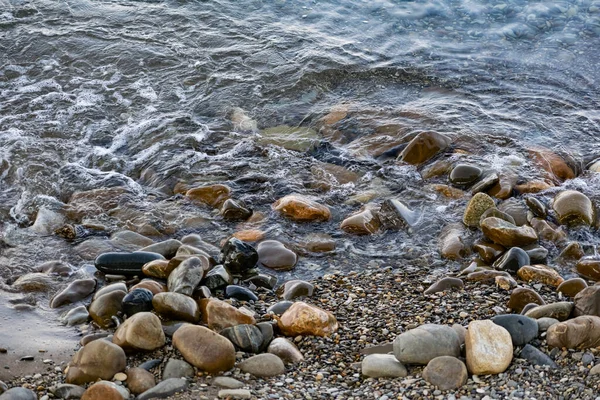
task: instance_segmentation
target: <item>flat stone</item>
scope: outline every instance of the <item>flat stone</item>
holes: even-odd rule
[[[545,366],[549,366],[553,369],[557,369],[558,365],[547,355],[535,347],[527,343],[523,348],[519,356],[529,361],[533,365]]]
[[[528,311],[525,315],[531,318],[537,319],[539,318],[546,317],[558,319],[559,321],[563,321],[569,318],[574,307],[574,303],[570,302],[558,302],[550,304],[541,305],[532,309]]]
[[[394,339],[393,349],[395,357],[403,364],[418,364],[425,365],[434,358],[445,355],[457,357],[460,355],[460,340],[455,330],[448,326],[443,325],[425,324],[401,334]]]
[[[441,356],[435,358],[429,362],[423,371],[423,379],[429,383],[435,386],[440,390],[451,390],[456,389],[466,384],[468,377],[468,372],[464,363],[457,358],[448,356]]]
[[[182,320],[194,323],[200,321],[200,311],[196,302],[188,296],[178,293],[165,292],[157,294],[153,297],[152,303],[156,312],[165,317],[174,320]]]
[[[381,354],[373,354],[365,356],[361,364],[361,369],[362,375],[375,378],[386,377],[406,377],[408,374],[406,367],[396,359],[395,355]]]
[[[64,289],[51,299],[50,306],[52,308],[56,308],[66,304],[74,303],[84,299],[91,294],[92,294],[96,286],[96,279],[79,279],[72,282]]]
[[[165,337],[160,320],[155,314],[148,312],[139,312],[124,321],[116,330],[113,337],[113,342],[125,350],[130,351],[152,351],[165,345]]]
[[[566,321],[555,324],[548,328],[547,335],[547,340],[548,346],[552,347],[572,349],[586,349],[600,347],[600,317],[594,316],[581,316]]]
[[[543,305],[546,303],[539,294],[533,290],[528,288],[518,287],[511,292],[511,295],[507,305],[509,308],[516,312],[521,312],[526,305],[532,303]]]
[[[222,376],[217,376],[219,377],[215,377],[212,381],[212,385],[228,389],[238,389],[244,387],[244,383],[236,379],[230,377]]]
[[[329,312],[312,305],[302,302],[295,302],[289,309],[284,312],[278,321],[278,325],[281,332],[287,336],[310,335],[319,336],[323,337],[332,335],[338,328],[338,324],[334,315]]]
[[[483,213],[480,218],[479,222],[479,226],[483,220],[489,217],[495,217],[516,225],[514,218],[510,215],[502,211],[501,211],[495,207],[491,208],[489,208],[483,212]]]
[[[303,195],[293,194],[284,197],[276,201],[273,205],[273,209],[278,212],[283,216],[289,219],[300,222],[309,222],[326,221],[331,218],[331,213],[328,207],[320,204]]]
[[[172,378],[191,378],[195,376],[195,372],[193,366],[186,362],[185,361],[172,358],[169,358],[164,368],[162,375],[162,379],[164,380]]]
[[[277,356],[286,363],[290,364],[294,364],[300,362],[304,360],[302,353],[298,349],[292,342],[285,338],[274,338],[270,343],[268,347],[267,352],[273,354]]]
[[[238,367],[244,372],[260,377],[270,377],[280,375],[285,372],[285,367],[283,361],[275,355],[270,353],[263,353],[251,357],[238,364]]]
[[[187,380],[179,378],[173,378],[162,381],[152,388],[144,392],[137,397],[137,400],[146,400],[156,398],[166,398],[178,392],[184,391],[187,387]]]
[[[510,333],[504,328],[489,320],[473,321],[469,324],[465,340],[465,347],[467,367],[470,373],[476,375],[484,375],[503,373],[509,366],[513,356],[513,346]]]
[[[461,279],[452,277],[445,277],[432,284],[426,291],[425,289],[424,294],[432,294],[446,291],[450,289],[461,289],[465,286]]]
[[[496,324],[506,329],[510,335],[514,346],[521,346],[528,343],[538,336],[538,323],[534,319],[518,314],[506,314],[504,315],[499,315],[492,318],[492,321]]]
[[[218,391],[218,398],[233,399],[250,399],[252,396],[250,390],[244,389],[223,389]]]
[[[551,286],[558,287],[564,280],[557,271],[549,267],[544,265],[539,264],[537,265],[526,265],[522,267],[517,271],[517,275],[525,282],[532,282],[530,281],[539,282]]]
[[[226,338],[202,326],[190,325],[185,325],[178,329],[173,336],[173,344],[175,348],[181,352],[185,360],[202,371],[213,373],[221,371],[226,371],[232,368],[235,362],[235,349],[232,343]]]
[[[530,226],[517,226],[495,217],[491,217],[481,221],[481,228],[486,237],[487,237],[494,242],[508,248],[528,245],[537,242],[538,238],[536,232]]]
[[[127,379],[126,381],[128,389],[134,394],[137,395],[142,393],[156,386],[155,378],[154,375],[145,369],[141,368],[131,368],[127,370]]]
[[[257,250],[259,258],[259,262],[263,265],[269,268],[280,271],[287,271],[293,268],[296,264],[298,258],[294,252],[285,247],[283,243],[275,240],[267,240],[259,243]]]

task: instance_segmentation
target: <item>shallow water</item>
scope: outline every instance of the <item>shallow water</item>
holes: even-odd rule
[[[456,268],[465,262],[442,262],[437,251],[439,231],[448,223],[460,220],[467,199],[449,200],[426,188],[426,183],[448,181],[443,177],[424,180],[420,169],[377,156],[402,144],[418,131],[433,130],[454,137],[452,162],[461,159],[498,172],[513,169],[523,182],[540,178],[542,172],[532,164],[527,148],[541,145],[569,158],[581,173],[588,162],[600,156],[599,58],[600,2],[594,1],[313,1],[170,1],[0,0],[0,230],[0,272],[6,292],[16,278],[47,259],[63,259],[78,268],[91,262],[40,222],[40,230],[31,228],[41,208],[61,213],[73,193],[104,187],[127,186],[127,198],[118,211],[89,215],[85,222],[102,223],[111,231],[147,224],[163,238],[198,232],[213,245],[242,227],[260,227],[267,235],[295,246],[307,232],[327,232],[336,238],[337,251],[323,255],[303,253],[295,270],[281,277],[306,277],[371,265],[430,265]],[[350,199],[366,192],[374,193],[373,202],[392,196],[403,200],[423,217],[411,230],[356,237],[341,233],[338,223],[361,204]],[[177,184],[226,183],[237,197],[267,216],[263,222],[251,226],[224,222],[211,209],[193,206],[172,192]],[[295,224],[273,215],[270,204],[292,191],[311,195],[332,208],[333,221],[322,224]],[[599,197],[599,176],[585,172],[565,185]],[[593,249],[600,242],[595,232],[583,229],[569,233]],[[269,141],[268,128],[283,126],[307,128]],[[55,319],[45,297],[38,297],[39,312]],[[538,195],[548,201],[558,188]]]

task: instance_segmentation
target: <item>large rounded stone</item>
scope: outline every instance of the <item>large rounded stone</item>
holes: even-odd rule
[[[186,192],[185,196],[194,202],[205,204],[212,207],[220,207],[230,196],[231,190],[228,186],[219,184],[211,185],[198,187],[190,189]]]
[[[192,325],[184,325],[177,330],[173,336],[173,344],[181,353],[185,359],[187,361],[199,369],[211,373],[230,370],[235,365],[235,349],[233,345],[229,340],[205,327]]]
[[[547,355],[538,349],[528,344],[523,347],[523,348],[520,354],[520,358],[523,358],[529,361],[532,365],[549,366],[554,369],[558,368],[557,364]]]
[[[513,346],[521,346],[528,343],[538,336],[538,323],[534,319],[518,314],[506,314],[504,315],[499,315],[492,318],[494,323],[503,327],[508,331],[512,339]]]
[[[93,301],[106,294],[117,291],[127,292],[127,287],[125,283],[123,282],[116,282],[111,284],[110,284],[103,287],[98,290],[94,295],[92,299]]]
[[[256,322],[253,316],[247,314],[237,309],[231,305],[215,298],[210,298],[206,299],[201,299],[199,302],[203,322],[207,324],[210,328],[218,331],[238,325],[247,324],[253,325]]]
[[[298,349],[294,343],[285,338],[274,338],[270,343],[266,352],[274,354],[280,358],[286,363],[294,364],[302,361],[304,358],[302,354]]]
[[[210,268],[210,261],[205,257],[199,256],[201,257],[191,257],[184,260],[173,270],[169,276],[167,285],[170,292],[179,293],[183,294],[187,296],[191,296],[196,287],[197,287],[204,276],[205,271]]]
[[[441,390],[451,390],[456,389],[462,386],[467,382],[468,374],[465,364],[457,358],[449,356],[441,356],[433,359],[429,362],[423,371],[423,379]]]
[[[377,215],[377,209],[370,207],[365,207],[358,212],[351,215],[342,221],[340,225],[340,229],[348,233],[359,235],[365,235],[372,234],[378,231],[381,225],[381,224]]]
[[[160,319],[155,315],[149,312],[140,312],[130,317],[122,324],[119,327],[114,334],[113,338],[113,342],[126,350],[134,350],[151,351],[161,347],[165,344],[165,338]]]
[[[332,216],[328,207],[317,203],[307,197],[297,194],[293,194],[284,197],[278,200],[273,204],[273,208],[285,217],[300,222],[325,221],[329,220]]]
[[[106,381],[100,381],[90,386],[84,393],[81,398],[81,400],[124,400],[130,396],[125,397],[119,389],[114,383]],[[123,388],[120,389],[124,390]]]
[[[152,311],[153,307],[152,303],[153,295],[151,291],[147,289],[142,288],[138,288],[131,291],[123,298],[122,303],[122,310],[124,314],[130,317],[137,313],[147,311]]]
[[[295,265],[297,261],[297,255],[292,251],[285,247],[281,242],[274,240],[265,240],[267,241],[260,242],[257,248],[260,263],[269,268],[281,271],[291,270]]]
[[[154,243],[139,250],[139,251],[146,252],[156,253],[160,254],[166,258],[171,258],[175,256],[178,250],[182,245],[181,241],[174,239],[170,239],[156,243]]]
[[[501,219],[495,217],[491,217],[481,221],[481,228],[486,237],[487,237],[495,243],[499,244],[505,247],[516,247],[523,246],[537,242],[538,238],[533,228],[526,226],[517,226]]]
[[[547,333],[547,341],[549,346],[553,347],[573,349],[587,349],[600,347],[600,317],[594,316],[582,316],[555,324],[549,327]]]
[[[399,362],[393,355],[383,354],[370,354],[364,358],[361,364],[361,369],[362,375],[375,378],[386,377],[405,377],[408,373],[406,367]]]
[[[513,290],[510,297],[507,306],[515,312],[521,312],[526,305],[532,303],[542,305],[546,303],[539,294],[533,290],[528,288],[518,287]]]
[[[56,308],[62,305],[76,302],[82,300],[91,294],[94,290],[96,286],[96,279],[79,279],[72,282],[63,290],[54,297],[52,299],[50,303],[50,308]]]
[[[326,337],[337,331],[338,327],[337,321],[334,315],[329,312],[312,305],[302,302],[297,302],[284,312],[278,321],[278,325],[281,332],[287,336],[310,335]]]
[[[484,193],[476,193],[471,199],[467,205],[463,217],[463,223],[470,227],[478,227],[480,223],[481,216],[489,209],[495,207],[495,203],[493,199],[488,195]]]
[[[142,393],[150,389],[156,385],[156,383],[154,375],[148,371],[142,368],[131,368],[126,371],[127,377],[126,383],[128,388],[133,394],[137,395]]]
[[[71,362],[65,379],[67,383],[79,385],[101,379],[107,380],[112,379],[115,374],[124,370],[126,365],[126,355],[122,348],[105,340],[96,340],[87,344],[77,352]]]
[[[449,356],[458,357],[460,354],[460,340],[458,335],[455,330],[448,326],[431,324],[426,324],[403,333],[396,337],[393,343],[393,349],[395,357],[403,364],[418,364],[425,365],[434,358],[441,356]]]
[[[165,366],[163,370],[162,376],[162,380],[165,380],[173,378],[193,378],[195,375],[194,367],[188,363],[182,360],[170,358]]]
[[[465,340],[466,361],[469,372],[475,375],[484,375],[503,373],[509,366],[513,356],[513,346],[511,336],[506,329],[489,320],[473,321],[469,324]]]
[[[556,213],[560,223],[566,225],[592,225],[594,221],[594,208],[590,199],[582,193],[572,190],[568,190],[559,193],[554,199],[553,204],[553,208]]]
[[[577,263],[576,268],[578,274],[586,278],[596,281],[600,281],[600,257],[595,256],[581,258]]]
[[[105,294],[97,298],[90,304],[89,311],[90,317],[102,328],[108,328],[114,326],[115,322],[113,319],[122,309],[122,300],[127,294],[125,291],[117,290]]]
[[[499,258],[493,263],[493,267],[498,270],[507,271],[515,273],[522,267],[530,264],[530,258],[526,251],[518,247],[513,247],[507,251]]]
[[[594,285],[595,286],[588,287],[584,289],[577,294],[574,299],[574,306],[573,315],[576,317],[586,315],[591,315],[600,317],[600,286]]]
[[[258,297],[249,289],[245,287],[237,285],[230,285],[225,288],[225,295],[227,298],[231,298],[242,301],[258,301]],[[209,297],[211,296],[206,296]]]
[[[198,322],[200,318],[200,312],[197,303],[189,297],[178,293],[164,292],[166,293],[160,293],[154,296],[152,302],[155,311],[166,318],[173,320],[182,320],[190,322]]]
[[[38,398],[36,394],[32,390],[21,387],[15,387],[10,389],[9,389],[0,395],[0,400],[37,400]]]
[[[415,165],[421,164],[429,159],[442,150],[449,146],[451,139],[447,136],[434,132],[422,132],[412,139],[400,154],[398,158],[404,162]]]
[[[563,293],[563,295],[570,297],[574,297],[583,290],[588,287],[587,283],[583,279],[579,278],[572,278],[563,282],[558,286],[557,291]]]
[[[534,281],[535,282],[539,282],[551,286],[558,287],[564,280],[557,271],[547,266],[543,265],[525,265],[518,270],[517,274],[523,281],[528,282]]]
[[[259,259],[259,255],[254,247],[236,238],[230,238],[225,244],[221,250],[222,256],[222,263],[229,273],[236,275],[240,275],[252,268],[254,268]]]
[[[285,366],[282,360],[274,354],[268,353],[263,353],[251,357],[238,364],[238,367],[244,372],[260,377],[270,377],[279,375],[285,373]]]

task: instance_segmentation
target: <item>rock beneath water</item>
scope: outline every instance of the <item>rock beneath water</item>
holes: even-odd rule
[[[104,329],[111,327],[115,325],[115,322],[112,317],[115,316],[122,310],[122,300],[127,294],[125,291],[117,290],[105,294],[97,298],[90,304],[89,311],[90,316],[97,325]]]
[[[148,279],[144,279],[139,283],[135,285],[130,288],[130,293],[137,289],[146,289],[150,291],[154,295],[162,292],[166,292],[168,290],[166,285],[153,280]]]
[[[42,292],[47,291],[52,289],[54,283],[54,279],[48,275],[44,273],[29,273],[20,277],[14,282],[12,286],[17,290],[21,292]]]
[[[207,324],[210,328],[218,331],[238,325],[247,324],[255,325],[255,318],[237,309],[226,302],[213,298],[203,299],[199,300],[201,312],[203,322]]]
[[[547,210],[545,205],[539,200],[533,197],[530,196],[526,198],[526,204],[531,211],[532,211],[533,215],[539,218],[544,219],[547,217]]]
[[[469,372],[475,375],[481,375],[498,374],[504,372],[509,366],[513,356],[513,346],[510,333],[504,328],[489,320],[483,320],[481,321],[473,321],[469,324],[465,340],[465,348],[467,365]]]
[[[410,164],[417,165],[422,163],[428,160],[438,153],[446,148],[450,145],[451,139],[447,136],[434,132],[421,132],[413,139],[412,139],[400,154],[398,158],[402,161]]]
[[[233,367],[236,359],[234,346],[228,339],[216,333],[205,327],[192,325],[185,325],[178,329],[173,336],[173,344],[175,348],[181,352],[186,361],[201,370],[210,373],[215,373],[221,371],[227,371]]]
[[[327,221],[332,217],[328,207],[317,203],[307,197],[296,194],[288,195],[276,201],[273,205],[274,210],[278,212],[285,217],[295,221],[306,222]]]
[[[59,384],[56,388],[50,389],[56,398],[63,399],[77,399],[81,398],[86,389],[78,385],[68,384]]]
[[[581,258],[577,263],[576,268],[578,274],[586,278],[596,281],[600,281],[600,257],[595,256]]]
[[[363,235],[373,234],[378,231],[381,225],[377,215],[378,209],[373,207],[367,206],[343,220],[340,225],[340,229],[350,234]]]
[[[200,257],[191,257],[186,259],[173,270],[169,276],[167,285],[169,292],[179,293],[187,296],[191,296],[195,289],[200,283],[206,270],[210,269],[210,264],[207,258],[202,256]]]
[[[238,364],[238,367],[244,372],[260,377],[270,377],[280,375],[285,372],[285,366],[282,360],[274,354],[268,353],[263,353],[251,357]]]
[[[521,226],[527,224],[528,220],[527,215],[528,209],[525,203],[522,199],[515,198],[513,197],[501,203],[498,207],[499,210],[511,216],[515,221],[514,225]]]
[[[463,223],[467,226],[475,228],[479,226],[481,217],[487,210],[491,208],[495,208],[495,203],[493,199],[488,195],[484,193],[476,193],[471,199],[467,205],[463,217]]]
[[[386,354],[370,354],[364,358],[361,364],[362,375],[364,376],[376,378],[385,377],[389,377],[393,378],[398,377],[406,377],[408,374],[406,367],[395,358],[395,356]]]
[[[193,378],[195,375],[194,367],[185,361],[172,358],[170,358],[167,362],[163,371],[162,378],[164,380],[174,378]]]
[[[157,398],[166,398],[178,392],[184,391],[187,387],[187,380],[179,378],[173,378],[162,381],[158,384],[152,388],[144,392],[137,397],[137,400],[147,400]]]
[[[469,186],[473,184],[480,178],[482,174],[482,170],[478,167],[473,165],[467,164],[457,164],[452,170],[449,176],[450,182],[458,186]]]
[[[526,265],[517,270],[517,275],[524,281],[529,282],[533,281],[542,283],[551,286],[558,287],[564,280],[557,271],[547,266],[543,265]]]
[[[225,244],[221,250],[222,256],[222,263],[229,273],[236,275],[240,275],[250,269],[255,267],[259,259],[259,255],[256,249],[249,244],[235,238],[230,238]]]
[[[300,362],[304,360],[302,353],[298,349],[292,342],[285,338],[274,338],[270,343],[266,352],[274,354],[286,363],[293,364]]]
[[[230,196],[231,190],[228,186],[219,184],[211,185],[198,187],[190,189],[186,192],[185,196],[194,202],[204,204],[216,208],[221,206]]]
[[[66,304],[74,303],[84,299],[91,294],[92,294],[96,286],[96,279],[79,279],[74,281],[70,284],[53,298],[50,303],[50,308],[56,308]]]
[[[258,301],[258,297],[249,289],[241,286],[235,285],[228,285],[225,290],[225,296],[228,298],[233,298],[242,301]]]
[[[387,199],[382,204],[377,214],[377,217],[384,229],[389,230],[398,230],[413,226],[418,222],[419,218],[418,213],[412,210],[405,204],[401,201],[394,199]]]
[[[423,371],[423,379],[429,383],[435,386],[440,390],[451,390],[456,389],[466,384],[468,377],[468,372],[464,363],[457,358],[449,356],[441,356],[435,358],[429,362]]]
[[[504,315],[499,315],[492,318],[492,321],[496,324],[506,329],[510,335],[514,346],[521,346],[528,343],[538,336],[538,323],[534,319],[518,314],[506,314]]]
[[[49,275],[57,275],[65,277],[69,276],[73,271],[70,265],[62,261],[52,260],[53,261],[48,261],[41,264],[35,267],[33,271],[36,272],[43,273]]]
[[[245,386],[244,383],[233,378],[224,376],[217,376],[219,377],[215,377],[212,381],[212,385],[229,389],[237,389],[241,388]]]
[[[537,307],[533,308],[525,313],[526,316],[536,319],[544,317],[553,318],[563,321],[569,318],[574,307],[574,303],[570,302],[558,302],[550,304],[542,305]]]
[[[481,223],[481,228],[486,237],[487,237],[494,242],[508,248],[528,245],[537,242],[538,238],[533,228],[526,226],[517,226],[496,217],[485,218]]]
[[[451,356],[456,357],[460,356],[460,340],[458,335],[455,330],[448,326],[431,324],[426,324],[403,333],[396,337],[393,344],[393,349],[395,357],[403,364],[418,364],[425,365],[435,358],[441,356]]]
[[[165,343],[165,337],[160,320],[156,315],[149,312],[139,312],[127,319],[115,332],[113,338],[113,342],[125,350],[132,351],[151,351],[162,347]]]
[[[587,283],[583,279],[579,278],[572,278],[565,281],[560,284],[557,288],[557,292],[561,292],[564,295],[570,297],[574,297],[580,292],[588,287]]]
[[[309,251],[319,253],[333,251],[336,246],[335,240],[329,235],[320,233],[313,233],[305,236],[302,241],[301,245]]]
[[[485,211],[483,213],[480,218],[478,226],[482,224],[480,223],[485,219],[489,217],[495,217],[516,225],[514,218],[510,215],[502,211],[501,211],[495,207],[491,208],[489,208]]]
[[[142,273],[146,276],[152,277],[160,279],[167,279],[173,270],[176,266],[175,264],[170,262],[166,260],[154,260],[145,264],[142,268]]]
[[[557,215],[559,222],[564,225],[592,225],[595,219],[594,214],[594,208],[590,199],[582,193],[572,190],[568,190],[559,193],[554,199],[553,204],[553,208]]]
[[[573,170],[568,165],[563,158],[549,150],[544,148],[535,148],[529,150],[529,154],[537,165],[538,165],[550,174],[552,179],[562,181],[575,178],[576,176]]]
[[[552,223],[538,218],[533,218],[530,220],[530,224],[536,232],[540,239],[559,244],[563,243],[566,239],[566,234],[563,230]]]
[[[150,290],[142,288],[138,288],[131,291],[123,298],[122,303],[122,309],[123,313],[129,317],[141,312],[149,311],[153,310],[152,300],[153,298],[153,294]]]
[[[253,211],[247,207],[245,203],[240,200],[227,199],[221,207],[220,213],[225,220],[232,221],[244,221],[248,219],[252,215]]]
[[[523,347],[519,357],[526,359],[533,365],[545,366],[549,366],[553,369],[558,368],[558,365],[547,355],[535,347],[528,344]]]
[[[512,247],[493,263],[493,267],[498,270],[507,271],[515,273],[523,267],[530,264],[530,258],[526,251],[518,247]]]
[[[302,302],[295,302],[289,309],[285,311],[278,321],[278,325],[281,332],[287,336],[310,335],[326,337],[336,332],[338,328],[338,324],[334,315],[329,312],[312,305]]]
[[[297,261],[297,255],[292,251],[285,247],[281,242],[274,240],[267,240],[260,243],[257,248],[259,262],[263,265],[269,268],[280,271],[287,271],[292,269],[295,265]]]
[[[154,243],[152,239],[135,232],[127,230],[117,232],[111,235],[110,241],[117,247],[126,251],[135,251],[150,245]]]
[[[451,289],[460,289],[464,287],[464,283],[461,279],[452,277],[444,277],[430,286],[427,290],[424,291],[424,294],[432,294],[445,291]]]
[[[469,251],[463,240],[466,235],[461,224],[450,224],[443,228],[440,235],[440,252],[442,257],[454,260],[460,259],[468,255]]]
[[[134,394],[137,395],[142,393],[156,386],[155,378],[153,374],[146,370],[142,368],[131,368],[127,370],[127,379],[126,381],[128,389]]]
[[[72,309],[66,314],[62,320],[67,326],[71,326],[86,323],[89,317],[89,314],[86,307],[83,305]]]
[[[574,242],[569,242],[561,252],[557,258],[556,262],[562,264],[569,264],[577,261],[582,258],[585,254],[583,249],[580,243],[573,241]]]
[[[285,283],[282,296],[284,300],[292,300],[296,298],[305,296],[308,297],[312,296],[314,291],[314,287],[311,283],[301,280],[292,280]]]
[[[194,323],[199,321],[200,317],[200,312],[197,303],[189,297],[178,293],[164,292],[166,293],[160,293],[154,296],[152,302],[154,308],[157,313],[168,319],[175,320],[182,320]]]
[[[38,398],[36,394],[31,390],[21,387],[15,387],[6,391],[0,395],[0,400],[37,400]]]
[[[71,362],[65,379],[66,383],[80,385],[100,379],[107,380],[112,379],[115,374],[124,370],[126,365],[126,355],[122,348],[112,343],[105,340],[96,340],[87,344],[77,352]]]
[[[143,266],[147,263],[154,260],[164,260],[163,256],[157,253],[143,252],[134,252],[132,253],[104,253],[98,256],[95,260],[95,265],[98,270],[106,274],[125,275],[141,275]]]
[[[210,290],[220,289],[224,288],[233,282],[233,278],[224,266],[220,265],[215,267],[208,272],[205,277],[201,283],[205,286]]]
[[[258,353],[261,349],[263,341],[263,335],[260,329],[254,325],[245,324],[241,325],[238,325],[225,329],[220,332],[223,336],[227,338],[238,348],[245,352]]]
[[[588,287],[584,289],[577,294],[574,299],[574,306],[573,315],[576,317],[586,315],[591,315],[600,317],[600,286],[594,285],[595,286]]]
[[[83,400],[123,400],[129,398],[129,394],[127,390],[122,387],[120,387],[113,383],[108,381],[101,381],[92,385],[86,390],[81,398]]]
[[[572,349],[586,349],[600,347],[600,317],[594,316],[581,316],[573,319],[555,324],[550,327],[547,332],[547,342],[550,347],[554,347]]]
[[[272,313],[277,315],[281,315],[291,307],[294,303],[295,302],[289,301],[281,301],[269,307],[267,310],[268,313]]]
[[[154,243],[139,250],[139,251],[146,252],[156,253],[160,254],[166,258],[170,258],[174,257],[177,253],[178,249],[183,245],[179,240],[173,239],[169,239],[161,242]]]
[[[482,192],[486,192],[499,183],[499,176],[495,173],[490,173],[482,178],[472,186],[471,191],[474,194]]]

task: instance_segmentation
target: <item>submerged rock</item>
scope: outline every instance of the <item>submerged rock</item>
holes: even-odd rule
[[[300,222],[306,222],[327,221],[332,217],[328,207],[317,203],[314,201],[304,196],[296,194],[292,194],[284,197],[276,201],[273,205],[274,210],[277,211],[285,217]]]
[[[362,210],[344,219],[340,225],[340,229],[348,233],[359,235],[364,235],[376,233],[381,225],[377,215],[377,209],[372,207],[364,207]]]
[[[412,210],[405,204],[401,201],[394,199],[387,199],[382,204],[377,214],[378,219],[384,229],[394,230],[398,230],[415,225],[419,219],[418,213]]]
[[[225,220],[232,221],[243,221],[248,219],[252,214],[252,210],[246,206],[243,202],[239,200],[227,199],[221,207],[220,213]]]
[[[283,243],[275,240],[265,240],[267,241],[260,242],[257,248],[259,262],[263,265],[274,270],[285,271],[292,269],[295,265],[297,261],[297,255],[292,251],[285,247]]]
[[[12,286],[19,291],[24,292],[42,292],[47,291],[52,289],[54,283],[54,279],[48,275],[44,273],[29,273],[20,277],[14,282]]]
[[[579,225],[583,224],[588,226],[594,224],[594,208],[590,199],[582,193],[572,190],[568,190],[559,193],[554,199],[553,204],[553,208],[556,213],[560,223],[566,225]]]
[[[480,178],[482,174],[482,170],[478,167],[473,165],[467,164],[457,164],[452,170],[449,176],[449,180],[454,184],[460,186],[468,186],[476,182]]]
[[[442,257],[454,260],[460,259],[468,255],[469,251],[466,245],[463,241],[463,239],[466,235],[463,228],[460,224],[450,224],[443,228],[440,235],[440,252]]]
[[[204,204],[213,207],[220,207],[230,196],[231,190],[228,186],[219,184],[211,185],[198,187],[190,189],[186,192],[185,196],[194,202]]]
[[[505,247],[516,247],[528,245],[537,242],[538,238],[533,228],[526,226],[517,226],[495,217],[491,217],[481,221],[481,228],[486,237],[487,237],[495,243],[499,244]]]
[[[398,158],[402,161],[410,164],[417,165],[422,163],[428,160],[438,153],[446,148],[450,145],[451,139],[447,136],[434,132],[421,132],[413,139],[412,139],[400,154]]]

